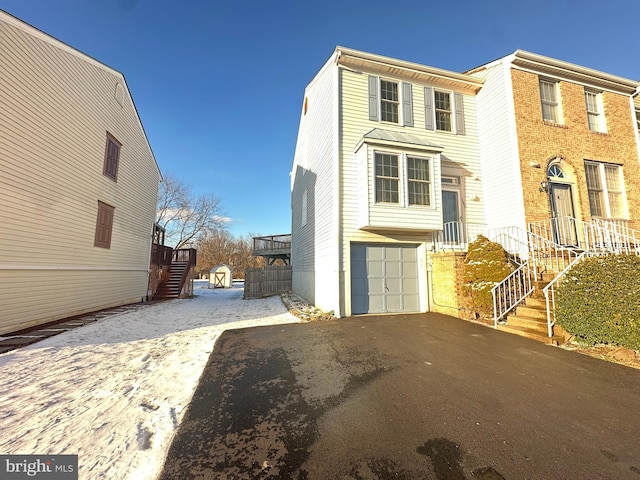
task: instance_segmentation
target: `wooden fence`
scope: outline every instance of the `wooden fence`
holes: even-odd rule
[[[292,268],[289,264],[284,266],[268,266],[261,268],[249,268],[245,270],[244,293],[244,298],[247,299],[259,298],[278,294],[286,291],[290,291],[292,287]]]

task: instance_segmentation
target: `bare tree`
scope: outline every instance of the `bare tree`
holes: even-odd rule
[[[199,274],[208,274],[211,268],[216,265],[223,264],[227,264],[233,268],[235,278],[244,278],[244,273],[247,267],[264,266],[264,260],[260,257],[254,257],[252,254],[252,237],[233,237],[226,230],[205,231],[198,239],[196,245],[198,252],[196,269]]]
[[[181,248],[195,244],[200,236],[205,232],[224,230],[224,221],[222,214],[220,200],[213,194],[194,195],[190,186],[171,172],[163,174],[163,180],[160,185],[157,210],[157,223],[166,230],[165,240],[169,245],[173,244],[175,249]]]

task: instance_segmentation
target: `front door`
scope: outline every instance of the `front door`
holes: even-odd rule
[[[459,203],[458,191],[452,191],[442,190],[443,210],[444,240],[446,244],[460,244]]]
[[[577,246],[577,239],[574,210],[573,206],[571,185],[556,183],[550,183],[550,191],[552,215],[552,225],[554,238],[554,242],[560,245],[569,246]]]

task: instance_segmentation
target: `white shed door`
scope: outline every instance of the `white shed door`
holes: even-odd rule
[[[419,312],[419,306],[417,249],[414,245],[351,244],[351,300],[352,314],[406,312]]]

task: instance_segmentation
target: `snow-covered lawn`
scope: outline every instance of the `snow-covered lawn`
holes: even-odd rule
[[[0,454],[78,454],[80,479],[154,479],[160,473],[169,444],[189,402],[216,340],[224,330],[257,326],[297,322],[297,318],[287,312],[279,297],[243,301],[241,288],[211,290],[196,282],[195,298],[169,301],[109,317],[18,350],[0,355]]]

